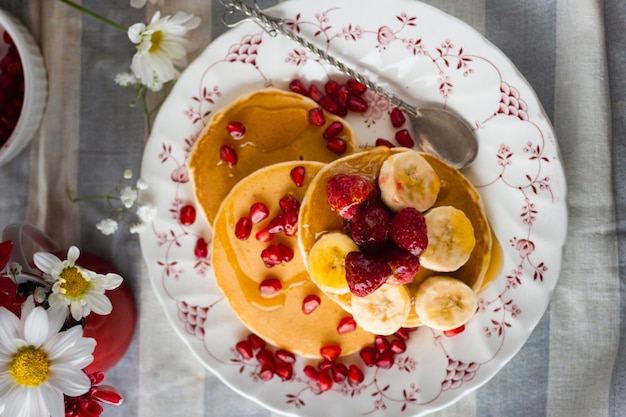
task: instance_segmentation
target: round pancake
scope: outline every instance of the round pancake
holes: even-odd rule
[[[309,111],[320,106],[309,98],[298,94],[271,88],[267,88],[242,97],[228,107],[215,114],[196,140],[191,156],[189,164],[197,200],[206,216],[209,223],[213,223],[218,209],[222,201],[237,182],[258,169],[284,161],[305,160],[327,162],[337,159],[338,155],[328,149],[328,143],[322,136],[327,126],[334,121],[341,121],[345,128],[339,136],[347,141],[346,156],[356,150],[354,135],[349,125],[338,117],[325,112],[325,124],[321,126],[312,125],[309,121]],[[238,163],[232,166],[220,160],[220,149],[224,145],[229,145],[237,152]],[[233,121],[241,123],[245,126],[245,135],[238,141],[232,137],[227,130],[228,123]]]
[[[344,309],[326,297],[309,278],[298,247],[297,236],[290,237],[281,232],[275,235],[271,242],[263,243],[254,238],[257,231],[265,227],[280,212],[279,199],[289,194],[301,201],[309,184],[324,164],[310,161],[292,161],[273,165],[256,171],[239,182],[223,201],[215,219],[212,246],[212,263],[217,283],[240,320],[253,332],[274,345],[307,357],[320,357],[320,347],[327,345],[340,345],[343,354],[351,353],[373,342],[373,335],[360,329],[340,335],[336,328],[341,318],[349,316]],[[256,202],[264,202],[270,210],[269,217],[253,226],[251,236],[246,240],[237,239],[234,232],[237,221],[243,216],[247,216],[251,205]],[[260,254],[268,245],[280,243],[292,247],[295,256],[291,261],[269,268],[265,266]],[[258,284],[270,277],[279,278],[283,289],[270,296],[261,295]],[[317,294],[322,302],[311,314],[304,314],[302,310],[303,299],[310,294]],[[295,166],[305,166],[305,181],[302,187],[297,187],[289,176]]]
[[[453,206],[465,212],[473,226],[476,243],[468,262],[456,271],[444,273],[432,271],[421,267],[412,284],[407,284],[413,297],[420,283],[428,277],[435,274],[452,276],[464,282],[476,291],[480,290],[490,264],[492,249],[492,237],[491,230],[484,211],[481,197],[472,185],[459,171],[430,155],[421,153],[437,173],[441,182],[440,192],[434,206]],[[359,174],[376,183],[383,162],[391,155],[398,152],[415,152],[407,149],[378,147],[373,149],[344,157],[326,165],[319,173],[311,184],[302,203],[299,220],[299,243],[302,255],[305,259],[314,243],[322,234],[332,231],[343,231],[342,218],[330,209],[326,196],[327,181],[333,176],[339,173]],[[351,293],[341,295],[327,294],[347,311],[351,311]],[[405,323],[406,327],[418,326],[422,323],[412,307],[411,314]]]

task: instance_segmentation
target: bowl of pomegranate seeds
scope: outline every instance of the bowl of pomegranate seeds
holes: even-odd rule
[[[47,82],[45,66],[39,49],[31,35],[16,19],[0,8],[0,165],[10,160],[26,147],[31,140],[39,126],[45,106],[47,94]]]

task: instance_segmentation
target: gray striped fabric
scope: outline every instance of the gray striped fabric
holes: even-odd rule
[[[509,56],[536,91],[556,130],[567,175],[570,222],[561,277],[545,315],[519,354],[482,388],[434,415],[452,417],[491,416],[620,417],[626,414],[626,239],[626,1],[617,0],[427,0],[432,5],[469,23]],[[112,84],[112,76],[127,68],[133,49],[125,34],[82,15],[55,0],[0,0],[0,7],[17,17],[30,29],[45,55],[50,85],[48,106],[42,125],[30,148],[0,168],[0,226],[23,219],[38,225],[63,246],[73,244],[112,261],[131,284],[140,313],[136,335],[126,357],[106,375],[108,382],[118,387],[126,397],[123,406],[106,408],[105,417],[128,416],[189,417],[272,416],[271,412],[236,394],[200,365],[169,326],[149,283],[136,236],[124,232],[105,238],[93,227],[107,212],[101,203],[71,204],[64,194],[67,187],[86,195],[116,182],[127,167],[138,173],[146,134],[142,112],[127,108],[134,93]],[[168,14],[181,10],[201,16],[203,24],[192,35],[197,52],[226,29],[221,23],[221,6],[217,0],[164,0],[159,9]],[[124,25],[148,20],[159,6],[149,4],[145,9],[130,9],[130,0],[83,0],[82,4]],[[276,1],[259,1],[262,7],[273,5]]]

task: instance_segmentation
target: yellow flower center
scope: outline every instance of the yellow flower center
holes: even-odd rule
[[[9,371],[12,378],[19,384],[25,386],[31,386],[35,387],[46,381],[50,372],[50,362],[46,352],[41,349],[32,346],[28,346],[19,349],[13,357],[9,367]]]
[[[85,295],[90,286],[90,283],[77,268],[74,266],[65,268],[60,275],[63,282],[60,286],[64,293],[67,297],[79,298]]]
[[[151,46],[149,50],[149,53],[154,53],[159,49],[163,38],[163,34],[162,31],[157,31],[152,34],[151,39]]]

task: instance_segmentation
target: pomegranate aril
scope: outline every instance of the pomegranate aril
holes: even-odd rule
[[[403,126],[406,121],[405,115],[404,114],[399,108],[395,107],[394,107],[391,112],[390,116],[390,120],[393,127],[395,128],[399,128]]]
[[[318,108],[311,109],[309,112],[308,120],[309,118],[309,123],[316,126],[323,126],[325,123],[325,116],[322,108],[316,107]]]
[[[378,368],[387,369],[391,368],[393,365],[395,360],[395,356],[394,353],[388,350],[379,354],[377,358],[375,363]]]
[[[365,112],[368,108],[368,105],[366,101],[362,98],[358,96],[349,96],[348,102],[346,107],[351,111],[361,113]]]
[[[237,222],[235,226],[235,236],[240,240],[247,240],[251,234],[252,228],[252,222],[249,217],[243,216]]]
[[[269,216],[269,208],[264,203],[260,202],[256,202],[251,205],[249,212],[249,217],[252,223],[256,224],[259,223]]]
[[[403,129],[395,133],[395,138],[399,145],[403,147],[412,148],[414,147],[415,143],[410,134],[408,130],[404,129]]]
[[[227,145],[222,145],[220,149],[220,159],[225,162],[231,167],[236,165],[237,163],[238,157],[236,152],[231,146]]]
[[[348,316],[340,319],[339,323],[337,327],[337,332],[340,334],[344,334],[355,330],[357,326],[356,322],[352,316]]]
[[[324,90],[327,95],[334,96],[337,94],[339,87],[339,83],[333,80],[329,80],[324,86]]]
[[[345,140],[340,138],[336,138],[329,141],[328,140],[327,148],[334,153],[338,155],[342,155],[346,152],[347,146],[347,144]]]
[[[318,363],[318,370],[320,371],[325,370],[329,370],[333,368],[335,364],[335,361],[333,360],[325,359]]]
[[[195,245],[194,249],[194,253],[197,258],[206,258],[208,255],[208,246],[206,242],[203,238],[198,238]]]
[[[297,187],[302,187],[304,183],[305,175],[305,168],[302,166],[295,166],[290,172],[290,177],[294,183]]]
[[[359,351],[359,354],[364,363],[368,366],[372,366],[375,364],[377,356],[377,351],[375,347],[371,346],[366,346]]]
[[[244,125],[240,122],[236,121],[231,121],[226,124],[226,129],[229,134],[233,139],[238,140],[242,139],[245,134],[246,129]]]
[[[252,359],[254,356],[252,344],[247,340],[243,340],[238,342],[235,347],[236,349],[241,355],[244,359]]]
[[[395,146],[393,143],[387,140],[382,138],[378,138],[375,142],[375,146],[384,146],[390,148],[394,148]]]
[[[282,284],[280,280],[276,278],[268,278],[264,280],[259,284],[259,289],[262,294],[267,296],[272,295],[276,293],[282,289]]]
[[[358,82],[358,81],[353,79],[349,79],[346,83],[350,90],[353,94],[360,95],[364,93],[367,89],[367,87],[362,83]]]
[[[323,136],[326,140],[330,140],[335,138],[343,131],[344,127],[342,123],[338,121],[334,121],[328,125],[323,134]]]
[[[286,381],[291,379],[293,375],[293,368],[290,364],[284,363],[279,363],[281,364],[276,364],[274,367],[274,373],[280,377],[281,379]]]
[[[260,230],[255,234],[256,241],[257,240],[264,243],[270,242],[274,238],[274,234],[270,233],[267,229],[268,228],[264,228]]]
[[[248,336],[248,340],[251,344],[254,350],[264,349],[266,345],[266,343],[262,338],[257,335],[253,333],[252,333]]]
[[[341,363],[336,363],[331,369],[334,382],[336,383],[340,383],[344,381],[347,377],[348,375],[348,368],[345,364]]]
[[[180,208],[179,213],[179,219],[180,223],[186,226],[190,225],[194,223],[196,218],[196,211],[194,207],[190,205],[185,205]]]
[[[306,365],[303,369],[303,373],[310,379],[314,381],[319,381],[319,372],[314,366],[310,365]]]
[[[311,84],[309,88],[309,97],[316,102],[320,101],[324,95],[323,94],[315,84]]]
[[[340,356],[341,352],[341,347],[337,345],[325,345],[320,348],[320,353],[323,358],[330,361],[334,361],[335,360]]]
[[[339,112],[339,108],[340,108],[336,101],[330,96],[325,96],[321,98],[320,103],[323,109],[324,109],[331,113],[336,114]]]
[[[280,213],[270,220],[269,224],[267,226],[267,231],[272,234],[274,234],[281,233],[284,229],[284,217],[283,213]]]
[[[262,365],[274,365],[274,356],[270,350],[263,348],[257,352],[256,357],[257,361]]]
[[[405,341],[409,339],[409,330],[406,328],[399,328],[393,335]]]
[[[298,210],[289,210],[284,213],[284,231],[285,235],[291,237],[296,235],[297,231],[298,214]]]
[[[310,314],[320,305],[321,301],[320,297],[314,294],[308,294],[303,300],[302,306],[302,310],[304,314]]]
[[[348,86],[346,85],[341,85],[338,91],[336,99],[338,104],[343,107],[347,107],[348,101],[352,94]]]
[[[261,252],[261,259],[263,260],[265,267],[269,268],[273,267],[282,263],[283,258],[283,254],[279,250],[278,246],[274,245],[270,245]]]
[[[379,353],[385,352],[388,348],[389,347],[389,343],[385,336],[378,335],[376,337],[375,335],[374,345],[376,349]]]
[[[291,211],[298,210],[300,206],[300,202],[297,198],[290,194],[288,194],[284,196],[279,200],[279,205],[282,211],[285,212]]]
[[[391,341],[389,345],[389,349],[393,352],[397,354],[404,353],[406,350],[406,344],[404,340],[400,339],[395,339]]]
[[[326,369],[319,372],[319,378],[318,380],[320,391],[324,392],[329,390],[332,388],[333,384],[333,380],[330,369]]]
[[[276,358],[283,362],[287,364],[291,364],[295,363],[296,359],[294,354],[293,353],[283,349],[278,349],[275,354]]]
[[[465,325],[462,325],[454,329],[444,331],[443,334],[448,337],[451,337],[463,332],[465,329]]]
[[[264,381],[268,381],[271,380],[274,375],[274,366],[270,365],[263,365],[258,375],[260,379]]]
[[[364,379],[364,375],[361,369],[357,366],[353,364],[351,364],[348,369],[348,380],[353,383],[356,384],[362,383]]]
[[[309,96],[309,92],[305,85],[303,84],[301,80],[295,79],[290,82],[289,87],[291,91],[304,96]]]

